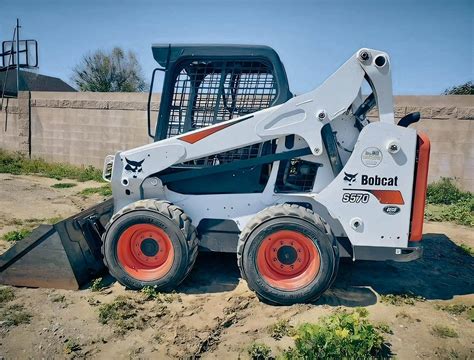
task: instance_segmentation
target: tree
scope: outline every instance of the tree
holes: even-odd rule
[[[474,83],[471,81],[469,81],[464,84],[456,86],[447,89],[442,93],[445,95],[474,95]]]
[[[130,51],[126,52],[118,47],[114,47],[111,52],[106,52],[99,50],[84,56],[81,61],[73,70],[73,74],[72,81],[76,84],[80,91],[105,92],[129,92],[144,91],[146,86],[141,67],[134,52]]]

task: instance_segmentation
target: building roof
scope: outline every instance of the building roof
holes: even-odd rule
[[[50,91],[71,92],[75,92],[76,90],[65,82],[58,78],[35,73],[27,71],[20,70],[20,91]],[[8,71],[0,72],[0,98],[1,96],[5,85],[4,97],[17,97],[17,92],[16,69],[11,69]],[[6,78],[6,84],[4,83]]]

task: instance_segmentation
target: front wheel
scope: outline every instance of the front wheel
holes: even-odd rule
[[[132,289],[139,289],[145,286],[152,286],[165,291],[172,289],[182,282],[191,269],[196,259],[198,244],[195,231],[190,219],[180,208],[166,201],[150,200],[143,200],[128,205],[113,216],[109,223],[103,236],[103,245],[102,250],[105,264],[108,268],[111,275],[115,277],[121,284]]]
[[[338,262],[332,237],[327,231],[320,217],[310,210],[297,205],[282,204],[270,207],[262,211],[251,220],[241,234],[238,247],[238,262],[242,277],[246,280],[250,288],[255,291],[260,298],[271,303],[286,305],[317,300],[331,284]]]

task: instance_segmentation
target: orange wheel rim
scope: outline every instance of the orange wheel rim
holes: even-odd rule
[[[136,279],[144,281],[151,281],[160,279],[167,274],[173,264],[174,256],[174,250],[170,239],[163,229],[151,224],[135,224],[126,229],[119,238],[117,248],[117,254],[119,262],[125,271],[131,276]]]
[[[260,274],[269,285],[280,290],[292,291],[300,289],[310,284],[316,277],[319,272],[320,266],[320,254],[318,248],[310,238],[299,232],[287,230],[280,230],[266,237],[262,242],[257,253],[257,267]]]

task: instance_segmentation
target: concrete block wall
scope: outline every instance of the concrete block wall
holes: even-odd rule
[[[29,93],[25,92],[20,95],[19,99],[3,98],[3,105],[0,111],[0,148],[10,151],[16,152],[20,152],[24,154],[29,154],[30,134],[29,107]]]
[[[88,93],[26,92],[21,94],[18,100],[10,99],[8,103],[0,112],[0,147],[12,151],[18,151],[50,161],[71,163],[78,165],[92,165],[101,169],[104,157],[119,150],[132,148],[152,141],[147,135],[147,119],[146,115],[147,93]],[[431,140],[432,150],[430,165],[429,180],[433,181],[443,177],[455,178],[462,188],[474,192],[474,96],[395,96],[395,114],[398,119],[411,112],[419,111],[423,119],[413,127],[427,133]],[[159,94],[152,98],[152,127],[154,130],[159,104]],[[375,110],[370,116],[377,115]],[[5,122],[8,128],[5,132]]]
[[[67,93],[45,92],[31,92],[31,154],[35,157],[40,157],[48,161],[63,162],[79,165],[91,165],[102,169],[105,156],[120,150],[136,147],[148,143],[152,140],[147,135],[147,93]],[[152,100],[152,124],[154,130],[159,106],[159,96],[155,96]]]

